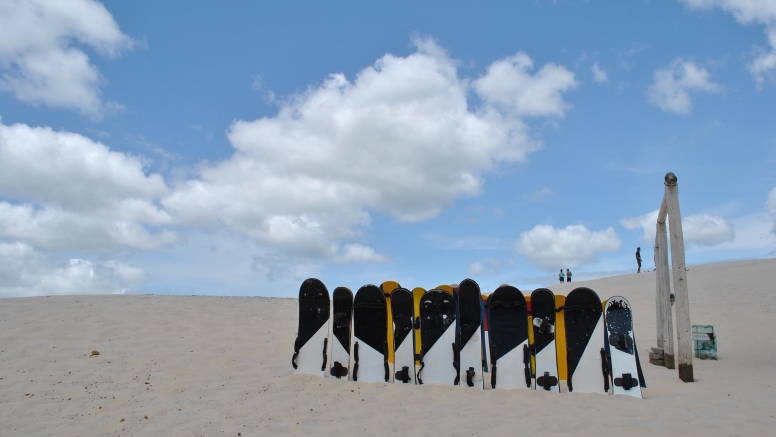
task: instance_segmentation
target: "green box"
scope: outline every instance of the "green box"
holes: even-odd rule
[[[717,350],[717,340],[714,331],[713,325],[692,325],[692,333],[694,348],[694,357],[701,359],[711,359],[716,360],[718,359]]]

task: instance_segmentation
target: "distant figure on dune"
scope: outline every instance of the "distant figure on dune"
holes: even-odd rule
[[[566,282],[569,283],[571,282],[572,273],[571,272],[568,268],[566,271]]]
[[[637,249],[635,255],[638,266],[637,274],[638,273],[640,273],[641,265],[642,261],[640,253],[640,247],[637,247]]]
[[[564,274],[563,269],[560,269],[559,277],[559,281],[561,284],[564,283]]]

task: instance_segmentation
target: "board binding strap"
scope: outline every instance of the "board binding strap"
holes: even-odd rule
[[[308,374],[324,376],[328,360],[327,356],[330,309],[329,291],[319,279],[309,278],[302,283],[299,293],[299,319],[297,336],[294,343],[294,351],[291,362],[295,374]]]

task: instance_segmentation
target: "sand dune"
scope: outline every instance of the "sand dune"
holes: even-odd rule
[[[170,435],[174,436],[339,435],[584,435],[769,435],[776,424],[776,287],[773,283],[776,259],[691,266],[688,275],[693,324],[714,324],[719,346],[719,361],[694,360],[697,383],[681,383],[676,371],[645,364],[647,384],[643,401],[624,396],[496,390],[478,391],[446,386],[343,382],[329,378],[293,375],[290,362],[297,321],[296,299],[245,297],[201,297],[133,295],[14,298],[0,300],[0,436]],[[654,273],[641,273],[549,287],[562,295],[582,284],[597,291],[603,299],[616,294],[628,298],[634,307],[637,344],[644,360],[655,340]]]

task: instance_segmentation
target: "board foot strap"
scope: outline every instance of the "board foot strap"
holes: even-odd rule
[[[295,340],[294,345],[294,352],[292,358],[292,365],[294,369],[297,369],[298,367],[295,361],[298,356],[299,352],[299,348],[298,344],[299,342],[299,338],[298,336]]]
[[[531,369],[531,362],[530,358],[531,356],[530,349],[526,343],[523,349],[524,355],[523,359],[524,363],[524,369],[526,385],[529,389],[531,386],[531,378],[532,374]]]
[[[633,345],[633,339],[629,336],[624,333],[620,333],[618,334],[612,334],[609,338],[609,343],[617,349],[620,350],[625,351]]]
[[[353,377],[353,381],[357,381],[358,379],[357,374],[358,376],[359,356],[358,352],[359,344],[357,341],[354,345],[354,350],[353,354],[354,356]]]
[[[537,379],[537,387],[541,386],[544,390],[549,391],[554,386],[558,384],[558,379],[554,376],[552,376],[546,371],[543,376],[539,376]]]
[[[347,376],[348,372],[348,368],[344,366],[342,366],[340,362],[336,361],[335,361],[330,371],[330,374],[335,377],[340,378]]]
[[[473,377],[475,376],[475,372],[474,367],[469,367],[469,368],[466,372],[466,378],[467,384],[470,388],[474,386]]]
[[[614,378],[614,385],[622,388],[626,390],[630,390],[632,388],[638,386],[639,382],[637,378],[633,378],[630,373],[624,373],[621,378]]]
[[[328,338],[324,338],[323,347],[323,361],[321,369],[321,371],[325,371],[327,362],[327,348]]]
[[[425,364],[422,360],[422,356],[420,361],[421,365],[421,366],[417,373],[416,377],[417,379],[418,385],[422,385],[423,383],[423,382],[420,376]]]
[[[389,382],[390,376],[390,370],[388,360],[388,344],[386,340],[384,343],[384,378],[385,382]]]
[[[402,381],[404,383],[408,383],[411,379],[409,376],[409,367],[407,366],[403,366],[401,371],[395,373],[395,379],[398,380]]]
[[[495,345],[492,345],[490,350],[491,354],[491,366],[492,364],[491,371],[491,385],[492,389],[496,389],[497,379],[497,366],[496,349]]]
[[[453,367],[454,367],[456,371],[456,375],[454,381],[454,385],[459,385],[460,381],[460,352],[455,343],[452,343],[452,345],[454,356]]]
[[[609,386],[609,375],[610,375],[608,362],[609,360],[604,348],[600,348],[600,353],[602,361],[602,372],[604,380],[604,389],[608,394]]]

